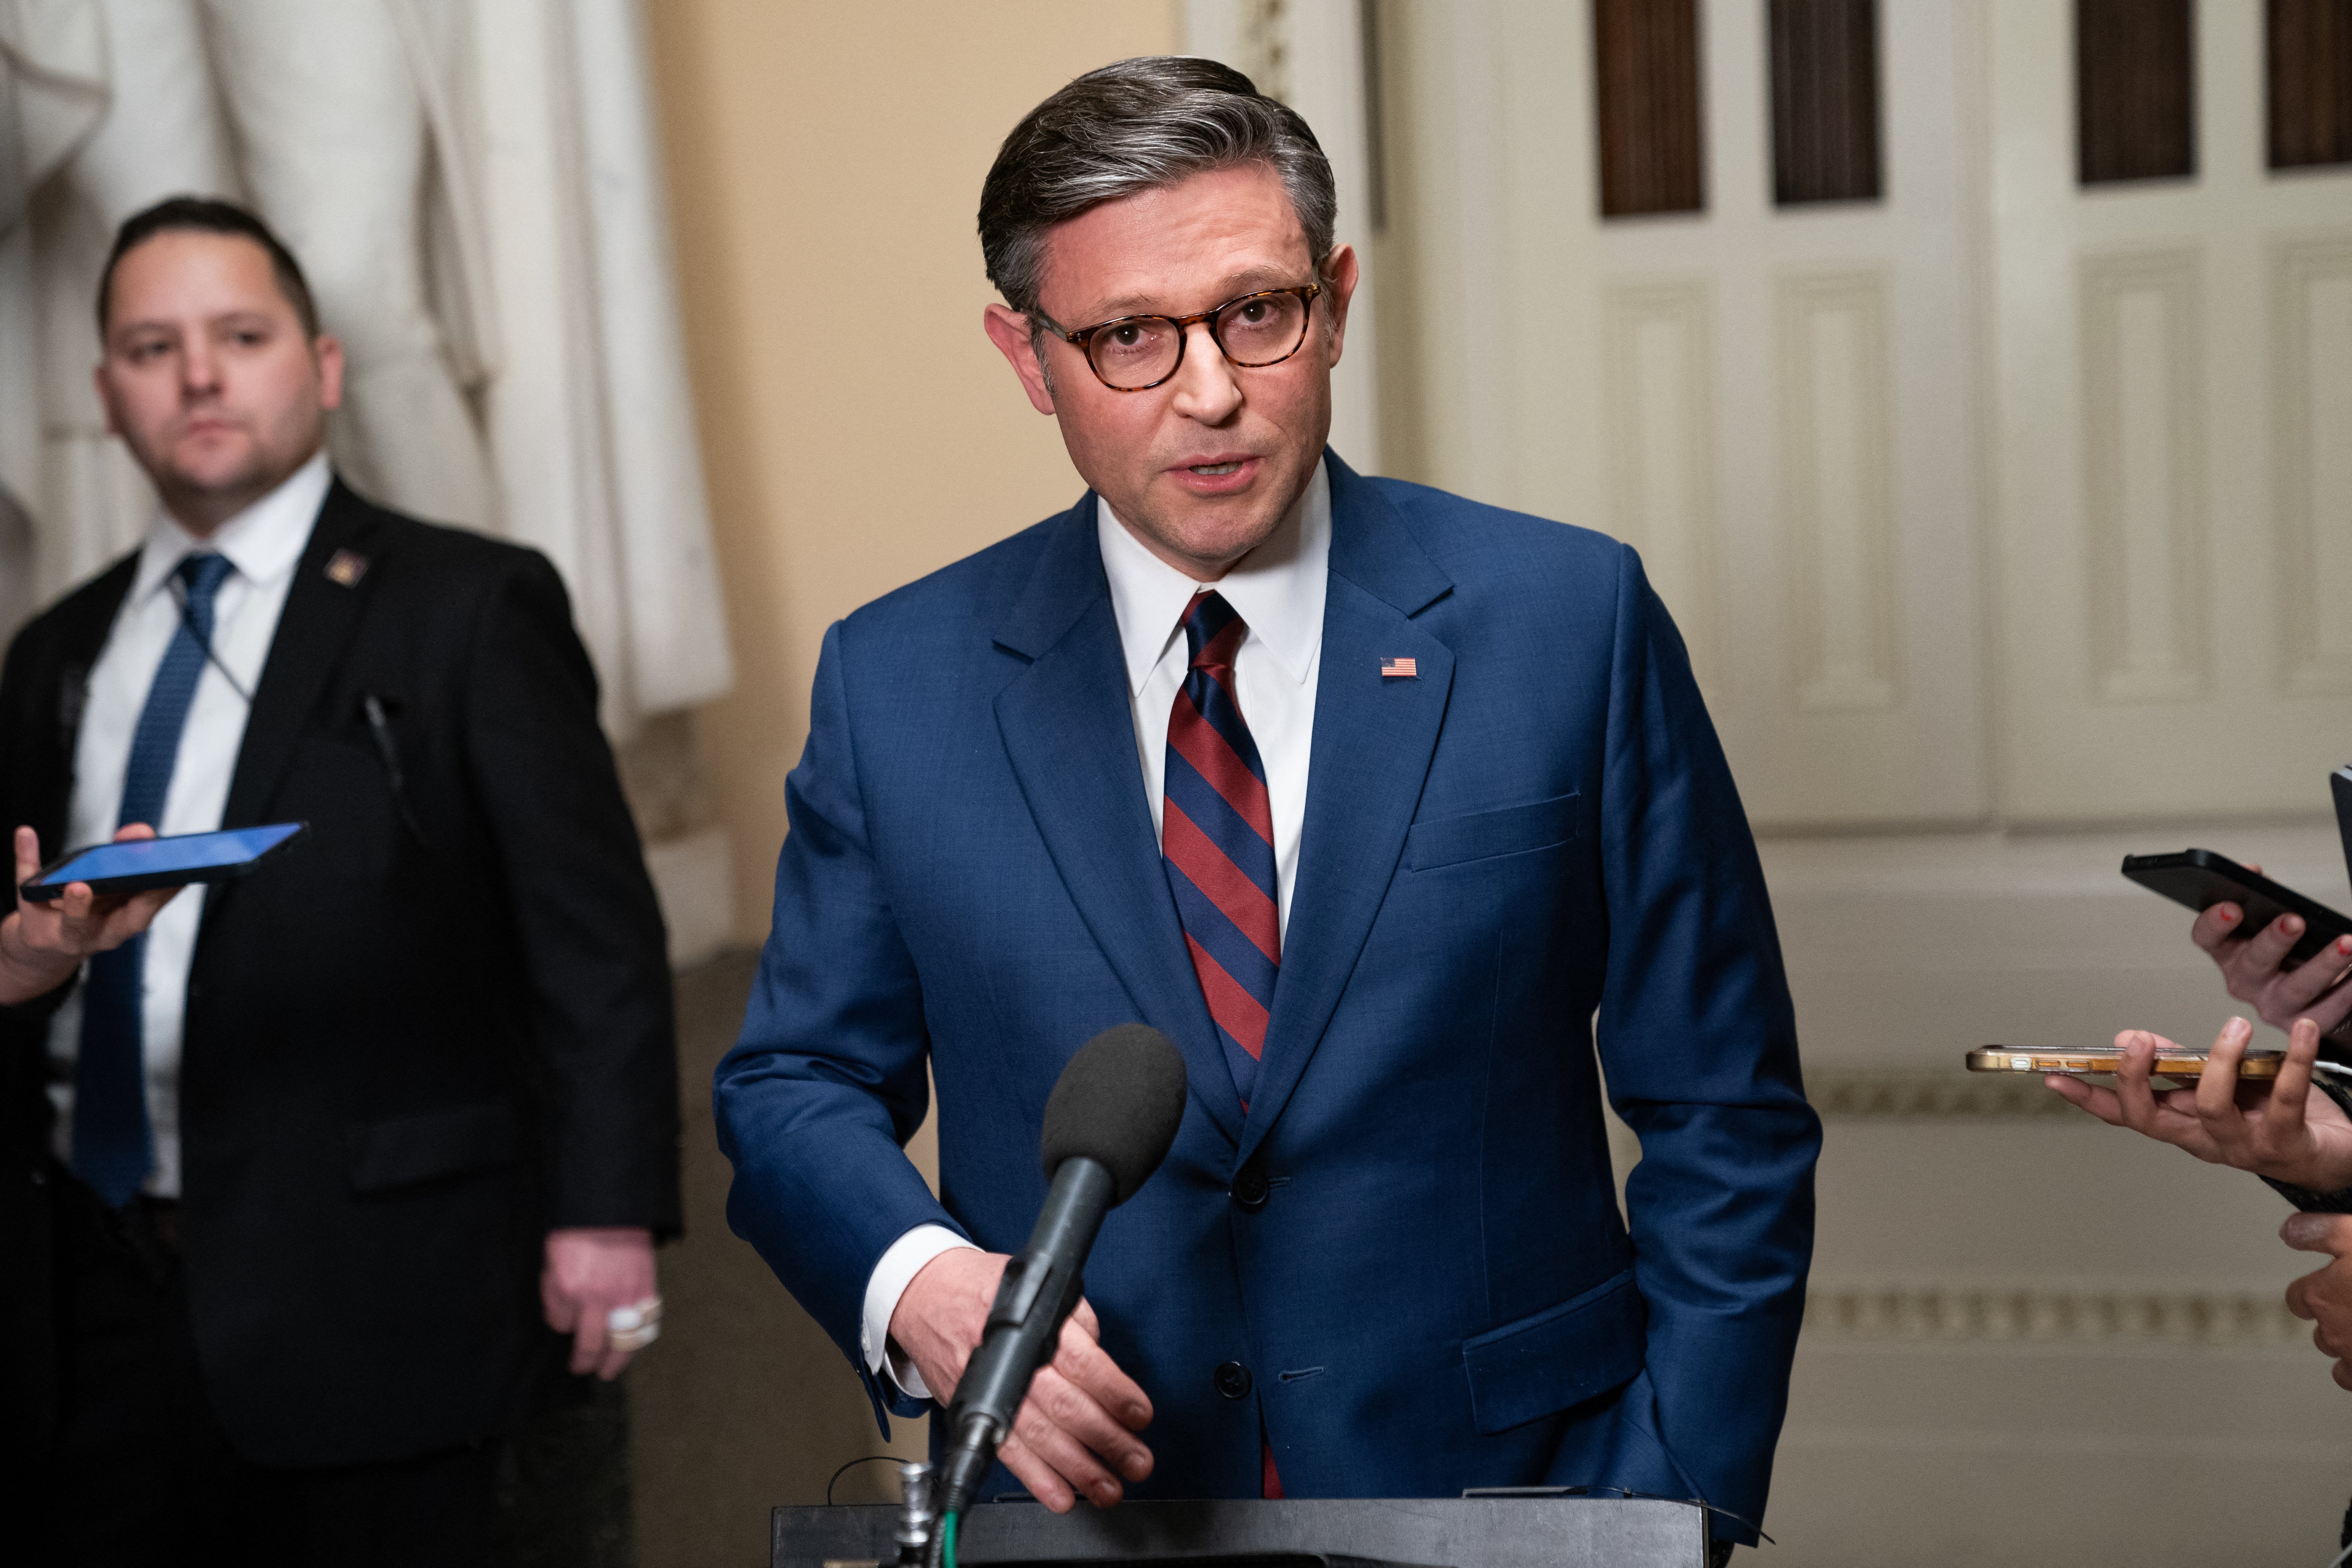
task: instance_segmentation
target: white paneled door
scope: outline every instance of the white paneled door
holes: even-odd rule
[[[1701,17],[1709,205],[1702,215],[1598,223],[1596,301],[1609,349],[1590,368],[1611,391],[1629,439],[1613,443],[1606,492],[1609,527],[1643,549],[1676,615],[1693,627],[1712,707],[1759,826],[1882,824],[1978,818],[1990,809],[1983,740],[1972,309],[1966,222],[1971,175],[1963,111],[1972,56],[1948,0],[1910,0],[1879,9],[1883,198],[1867,202],[1775,205],[1765,6],[1755,0],[1709,0]],[[1686,412],[1658,359],[1647,301],[1665,289],[1683,293],[1692,358],[1707,366],[1706,406]],[[1711,460],[1715,471],[1685,479],[1689,492],[1714,501],[1676,514],[1653,504],[1668,463]],[[1660,417],[1673,428],[1713,422],[1713,439],[1679,449],[1649,425]]]
[[[1775,200],[1772,6],[1765,0],[1696,0],[1704,200],[1698,210],[1605,219],[1598,190],[1596,12],[1613,10],[1638,31],[1676,7],[1528,0],[1377,4],[1386,229],[1369,247],[1381,294],[1381,397],[1391,470],[1633,542],[1685,634],[1754,822],[1761,831],[2240,819],[2325,812],[2324,773],[2352,757],[2352,166],[2268,169],[2263,4],[2212,0],[2192,6],[2194,174],[2087,185],[2078,179],[2076,6],[2059,0],[1907,0],[1874,6],[1879,196],[1784,205]],[[1311,41],[1344,34],[1344,5],[1229,5],[1258,34],[1348,74],[1366,57]]]
[[[1586,7],[1504,3],[1391,9],[1412,101],[1444,112],[1407,116],[1400,172],[1413,228],[1391,259],[1413,274],[1412,353],[1397,363],[1422,374],[1431,478],[1471,493],[1597,527],[1633,542],[1686,637],[1751,816],[1760,827],[1980,821],[1993,811],[1985,717],[1976,312],[1969,221],[1978,184],[1969,112],[1979,51],[1954,0],[1909,0],[1879,8],[1884,199],[1781,207],[1774,205],[1765,9],[1761,0],[1706,0],[1700,11],[1706,201],[1701,212],[1603,220],[1594,189],[1594,42]],[[1493,321],[1493,332],[1461,333],[1464,320]]]
[[[1990,213],[2001,787],[2006,814],[2028,821],[2308,812],[2325,807],[2319,780],[2352,754],[2352,175],[2342,168],[2273,174],[2265,168],[2263,5],[2218,0],[2196,7],[2197,171],[2192,177],[2084,187],[2075,181],[2072,8],[2034,0],[1999,0],[1989,10]]]

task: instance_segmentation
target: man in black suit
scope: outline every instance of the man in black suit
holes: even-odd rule
[[[101,285],[99,386],[113,427],[157,486],[164,511],[142,547],[27,626],[0,674],[0,824],[13,825],[18,882],[64,843],[305,819],[310,838],[246,881],[163,897],[16,904],[0,934],[0,1349],[12,1480],[26,1482],[56,1562],[469,1563],[488,1557],[499,1443],[572,1335],[571,1369],[614,1376],[657,1318],[652,1242],[678,1226],[676,1079],[663,927],[596,712],[596,684],[554,570],[536,552],[384,511],[333,479],[320,441],[342,373],[293,259],[257,219],[226,204],[174,199],[126,223]]]

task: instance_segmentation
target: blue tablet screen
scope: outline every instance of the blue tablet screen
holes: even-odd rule
[[[284,823],[238,829],[103,845],[88,848],[37,881],[46,887],[127,877],[186,874],[192,881],[204,872],[232,868],[256,858],[302,829],[299,823]]]

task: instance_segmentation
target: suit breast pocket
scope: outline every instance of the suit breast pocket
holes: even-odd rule
[[[383,760],[361,729],[346,726],[308,731],[297,742],[269,806],[274,815],[309,821],[313,843],[304,852],[311,876],[377,885],[388,873],[400,840],[400,824]]]
[[[1404,849],[1404,863],[1411,871],[1420,872],[1549,848],[1575,840],[1579,831],[1580,796],[1576,791],[1542,801],[1418,823],[1410,829]]]

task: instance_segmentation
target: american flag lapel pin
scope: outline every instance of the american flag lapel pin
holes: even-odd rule
[[[1391,658],[1381,660],[1381,675],[1385,679],[1417,679],[1417,665],[1414,658]]]
[[[324,574],[329,580],[345,588],[355,587],[368,570],[369,559],[349,549],[339,549],[325,566]]]

